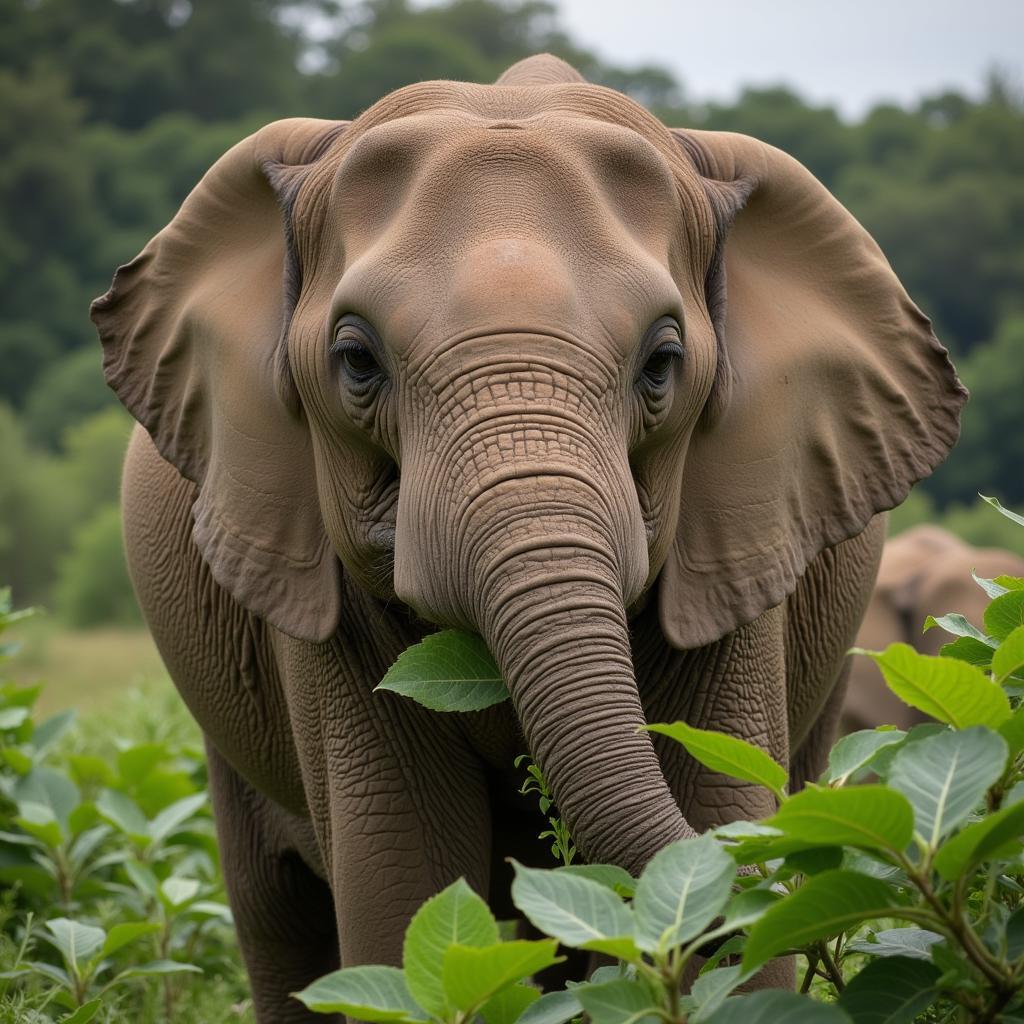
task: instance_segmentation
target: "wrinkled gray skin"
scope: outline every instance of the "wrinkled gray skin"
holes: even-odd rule
[[[820,771],[838,713],[844,658],[870,593],[884,532],[879,518],[952,444],[962,394],[940,348],[867,236],[799,164],[744,137],[669,132],[627,98],[590,85],[549,57],[515,67],[497,87],[430,83],[391,95],[353,124],[281,121],[241,144],[210,172],[174,221],[95,304],[109,381],[140,422],[126,460],[123,501],[128,558],[141,605],[171,675],[208,739],[211,788],[228,890],[260,1022],[315,1020],[287,995],[338,964],[400,963],[403,931],[419,904],[461,875],[507,917],[508,857],[550,865],[533,800],[518,798],[513,758],[529,748],[544,772],[583,855],[638,872],[663,845],[727,821],[772,813],[770,794],[708,771],[640,725],[678,719],[745,737],[791,767],[793,789]],[[502,668],[513,702],[477,714],[442,715],[373,689],[397,654],[438,624],[479,630]],[[786,966],[766,972],[764,983],[792,983]]]

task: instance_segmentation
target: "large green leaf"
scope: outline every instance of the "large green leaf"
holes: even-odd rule
[[[390,691],[410,698],[432,710],[446,712],[481,710],[506,700],[509,695],[499,670],[481,637],[475,634],[458,630],[446,630],[426,636],[422,642],[409,648],[399,656],[376,689]]]
[[[691,995],[698,1008],[688,1019],[694,1024],[702,1024],[710,1018],[732,992],[749,976],[740,964],[712,970],[701,974],[693,984],[691,990]]]
[[[175,832],[179,830],[195,816],[197,812],[207,805],[208,801],[206,792],[199,792],[176,801],[159,812],[148,824],[149,835],[154,843],[160,843]]]
[[[125,922],[113,926],[107,934],[101,949],[102,956],[108,956],[144,935],[150,934],[160,929],[160,924],[155,922]]]
[[[386,966],[359,966],[335,971],[323,977],[293,995],[311,1010],[322,1013],[342,1013],[359,1020],[371,1022],[388,1022],[426,1019],[426,1015],[412,998],[401,970]]]
[[[494,995],[481,1006],[479,1013],[485,1024],[516,1024],[527,1010],[541,998],[540,990],[526,984],[517,984],[506,987]]]
[[[60,1024],[86,1024],[94,1018],[102,1006],[102,999],[97,998],[84,1003],[68,1016],[61,1018]]]
[[[949,613],[939,617],[928,615],[925,620],[923,631],[926,632],[931,629],[937,627],[959,638],[969,638],[991,648],[995,646],[995,642],[986,634],[971,623],[962,614],[954,613]]]
[[[655,1001],[646,985],[636,980],[618,979],[600,984],[587,984],[576,987],[573,991],[582,1006],[594,1024],[653,1024],[660,1020]]]
[[[628,898],[632,897],[636,888],[636,880],[631,877],[628,872],[618,866],[605,864],[576,864],[555,868],[559,873],[572,874],[594,881],[607,887],[620,896]]]
[[[666,950],[696,937],[721,912],[728,901],[736,870],[732,857],[713,836],[704,835],[696,838],[677,841],[659,851],[645,868],[638,882],[633,906],[636,917],[636,942],[640,949],[650,953]]]
[[[941,972],[934,964],[920,959],[897,956],[881,958],[871,962],[847,984],[837,1003],[856,1024],[911,1024],[938,996],[936,984]]]
[[[681,721],[673,723],[650,725],[646,727],[649,731],[668,736],[683,745],[689,754],[706,767],[731,777],[765,786],[782,799],[788,776],[786,769],[771,758],[764,750],[739,738],[715,731],[696,728]]]
[[[784,802],[777,813],[765,823],[781,830],[787,838],[802,840],[810,846],[852,846],[869,849],[902,852],[912,839],[914,822],[913,810],[904,795],[882,786],[866,785],[840,789],[807,788]]]
[[[731,997],[713,1014],[706,1019],[706,1024],[851,1024],[851,1019],[845,1012],[833,1004],[822,1003],[797,993],[779,990],[766,990],[743,996]]]
[[[934,860],[934,866],[941,876],[950,882],[959,878],[965,871],[990,857],[1005,845],[1024,836],[1024,803],[1018,803],[1001,809],[968,826],[942,844]]]
[[[1024,665],[1024,626],[1017,626],[1006,637],[992,656],[991,663],[996,682],[1002,683]]]
[[[403,950],[403,963],[406,983],[412,996],[423,1009],[436,1016],[443,1017],[450,1009],[443,985],[443,965],[446,952],[453,945],[480,947],[493,945],[499,941],[498,925],[486,904],[461,878],[424,903],[414,916],[406,932]]]
[[[60,952],[68,964],[83,964],[101,949],[106,937],[104,929],[79,923],[67,918],[59,917],[46,922],[46,927],[51,935],[45,936]]]
[[[1024,625],[1024,591],[1013,590],[989,603],[984,614],[984,620],[986,631],[993,637],[1000,641],[1005,642],[1014,631]]]
[[[879,730],[872,729],[854,732],[839,739],[830,752],[825,781],[832,783],[843,783],[855,772],[869,764],[879,750],[902,742],[907,733],[897,729]]]
[[[921,655],[907,644],[893,643],[883,653],[854,649],[854,653],[867,654],[878,664],[889,687],[904,702],[959,729],[981,724],[995,729],[1010,716],[1010,706],[1006,693],[978,668],[961,660]]]
[[[847,943],[847,949],[870,954],[877,957],[907,957],[927,961],[931,960],[931,949],[936,943],[944,941],[940,934],[927,930],[914,927],[879,930],[873,935],[874,942],[858,938]]]
[[[29,773],[18,778],[12,787],[11,795],[18,803],[29,802],[40,804],[50,807],[54,816],[66,833],[69,827],[69,816],[81,801],[81,795],[77,787],[65,774],[45,765],[41,765],[32,769]]]
[[[561,872],[532,869],[513,861],[515,873],[512,889],[512,901],[538,929],[568,946],[628,956],[633,944],[634,923],[632,912],[611,889],[587,878]]]
[[[946,731],[902,748],[894,759],[888,775],[889,786],[905,794],[914,808],[915,830],[930,847],[937,848],[942,839],[967,817],[1004,770],[1008,753],[1007,746],[1002,737],[986,728],[977,727],[958,731]]]
[[[1024,747],[1024,706],[1018,706],[1014,711],[1012,716],[999,726],[998,731],[1007,743],[1010,755],[1015,757]]]
[[[449,1005],[464,1012],[477,1008],[502,989],[564,959],[556,954],[557,942],[554,938],[534,941],[519,940],[479,947],[456,945],[449,947],[444,956],[442,974],[443,987]]]
[[[994,648],[971,637],[958,637],[955,641],[943,645],[939,651],[940,656],[958,659],[986,670],[990,664]]]
[[[526,1009],[516,1024],[564,1024],[582,1014],[583,1010],[574,990],[548,992]]]
[[[891,916],[897,896],[886,883],[854,871],[834,870],[814,876],[792,894],[769,909],[751,928],[742,961],[746,968],[756,967],[786,949],[803,947],[816,940],[833,936],[862,921],[877,917]]]
[[[141,845],[148,845],[150,841],[149,822],[137,804],[124,793],[113,789],[104,789],[96,801],[96,808],[102,816],[119,830]]]

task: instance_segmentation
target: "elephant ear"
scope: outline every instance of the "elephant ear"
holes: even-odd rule
[[[720,226],[720,250],[707,280],[708,308],[718,334],[720,372],[706,415],[695,430],[686,458],[677,534],[661,577],[660,612],[663,631],[672,645],[684,649],[709,644],[786,599],[818,553],[860,533],[875,514],[901,503],[914,483],[932,472],[956,441],[965,392],[926,318],[909,299],[875,242],[840,203],[795,159],[752,138],[728,133],[675,131],[676,138],[700,174]]]
[[[205,175],[173,219],[133,261],[118,270],[109,291],[93,303],[91,314],[101,337],[106,381],[129,411],[149,431],[159,452],[199,489],[193,508],[193,538],[217,582],[247,608],[290,635],[319,642],[334,633],[339,615],[339,567],[327,539],[317,501],[312,443],[288,372],[284,333],[299,274],[289,257],[287,206],[293,188],[344,127],[342,122],[294,119],[273,123],[232,148]]]

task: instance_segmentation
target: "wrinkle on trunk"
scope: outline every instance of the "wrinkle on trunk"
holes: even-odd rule
[[[537,565],[522,545],[484,580],[479,628],[504,674],[531,753],[545,776],[576,843],[588,862],[613,862],[636,874],[667,843],[694,834],[671,795],[648,733],[637,731],[646,724],[636,684],[621,588],[608,567],[615,562],[609,549],[602,558],[594,550],[596,538],[590,545],[564,550]],[[543,548],[544,531],[534,531],[533,551]]]

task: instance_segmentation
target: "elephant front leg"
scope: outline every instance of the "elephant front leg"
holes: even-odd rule
[[[282,822],[281,812],[234,771],[211,744],[207,743],[210,785],[226,887],[241,950],[250,981],[254,1011],[258,1024],[308,1024],[341,1019],[312,1013],[291,995],[339,966],[337,937],[329,887],[303,863],[293,845],[289,848],[287,824]]]

